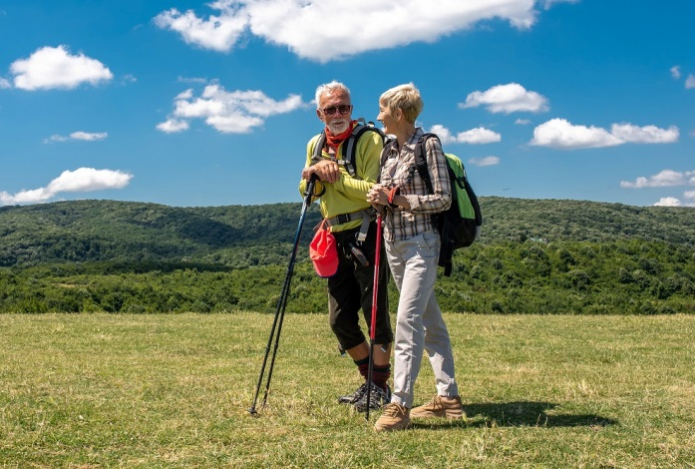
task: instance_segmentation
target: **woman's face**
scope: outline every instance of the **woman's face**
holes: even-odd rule
[[[389,109],[387,105],[383,101],[379,101],[379,113],[377,119],[384,127],[384,132],[387,134],[395,134],[398,128],[399,120],[396,116],[400,113],[400,110],[393,110]]]

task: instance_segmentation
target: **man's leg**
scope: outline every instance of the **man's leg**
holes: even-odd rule
[[[328,280],[329,302],[329,317],[330,325],[342,349],[346,351],[353,360],[359,371],[366,381],[369,350],[367,339],[359,326],[359,315],[361,292],[361,288],[355,277],[354,266],[349,250],[348,243],[354,240],[354,230],[347,233],[339,233],[335,234],[338,245],[339,268],[336,274]],[[340,397],[338,402],[354,404],[366,391],[366,383],[363,383],[356,391],[351,394]]]
[[[370,407],[375,408],[390,402],[390,388],[387,383],[391,376],[391,367],[390,362],[393,337],[389,313],[388,294],[388,285],[390,278],[390,274],[386,255],[382,246],[382,252],[380,256],[376,317],[376,322],[374,326],[374,336],[372,381],[378,389],[375,389],[370,398]],[[355,275],[360,286],[361,296],[361,307],[366,324],[371,331],[372,308],[374,296],[374,267],[373,262],[368,266],[356,266]],[[371,260],[375,259],[376,243],[376,225],[372,223],[367,239],[361,248],[366,257]],[[359,352],[365,357],[361,362],[361,370],[368,374],[369,360],[369,346],[366,340],[364,346]],[[366,394],[360,401],[355,404],[358,410],[366,410]]]

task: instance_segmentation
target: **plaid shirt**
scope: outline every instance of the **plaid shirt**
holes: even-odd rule
[[[419,139],[424,133],[422,129],[418,127],[414,133],[399,151],[397,143],[387,146],[384,150],[383,158],[384,162],[381,172],[381,185],[390,188],[396,186],[400,188],[400,195],[405,196],[410,204],[410,209],[388,207],[386,214],[384,228],[384,237],[388,241],[404,240],[428,231],[437,229],[433,226],[431,215],[437,213],[445,211],[450,207],[452,199],[450,181],[446,163],[446,159],[438,139],[428,139],[426,143],[426,159],[434,194],[429,194],[426,185],[415,168],[415,149]]]

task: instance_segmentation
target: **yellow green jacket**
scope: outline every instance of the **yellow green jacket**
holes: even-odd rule
[[[380,173],[380,158],[383,147],[382,137],[376,132],[364,132],[357,143],[355,159],[355,167],[356,177],[352,177],[342,164],[340,167],[340,178],[334,183],[324,183],[318,180],[315,184],[314,193],[319,194],[325,189],[324,193],[320,197],[320,210],[324,218],[332,218],[339,215],[356,212],[368,208],[372,205],[366,201],[366,194],[379,177]],[[320,135],[316,135],[308,142],[305,167],[310,166],[315,147]],[[331,227],[331,232],[338,232],[360,226],[361,220],[355,220]],[[303,195],[306,189],[307,181],[302,179],[299,185],[299,192]],[[342,149],[344,142],[337,148],[337,156],[342,160]],[[324,149],[322,153],[323,158],[328,159],[332,158]]]

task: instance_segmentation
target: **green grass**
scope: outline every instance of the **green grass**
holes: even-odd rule
[[[0,468],[308,467],[592,467],[695,467],[695,316],[499,316],[450,314],[446,316],[453,342],[459,384],[468,418],[466,422],[424,421],[408,431],[377,435],[372,429],[377,412],[368,423],[350,408],[336,404],[336,396],[359,385],[352,361],[338,355],[325,315],[287,315],[267,404],[255,419],[249,413],[273,315],[239,313],[206,315],[0,315]],[[435,392],[429,363],[424,363],[416,389],[416,405],[425,401]]]

